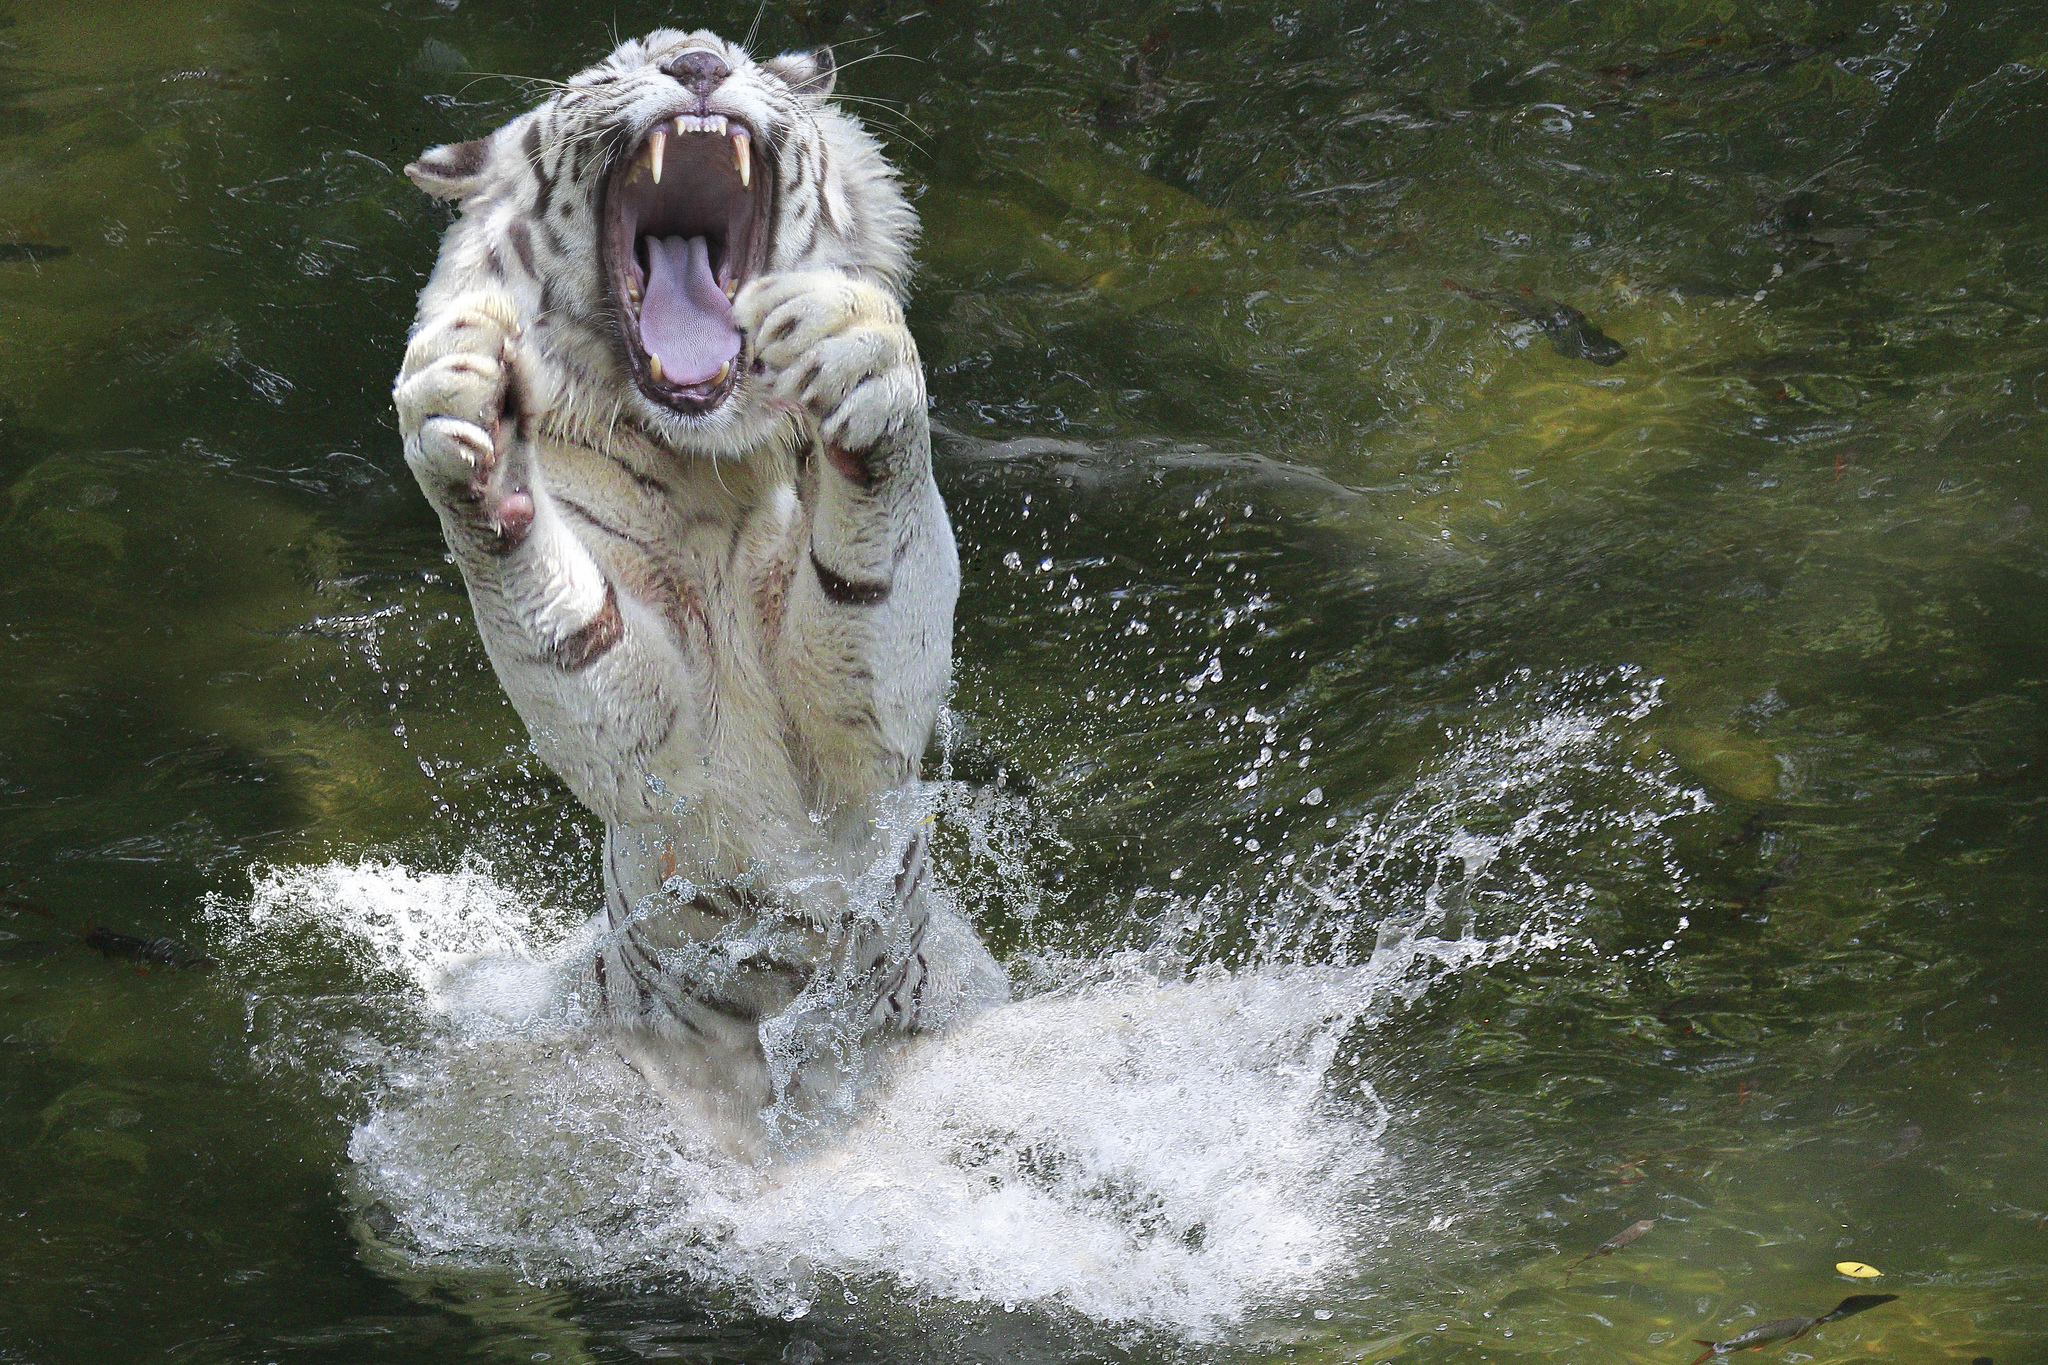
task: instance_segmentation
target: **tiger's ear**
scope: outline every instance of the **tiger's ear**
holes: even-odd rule
[[[830,46],[821,46],[811,51],[784,53],[765,62],[764,68],[781,79],[796,92],[823,97],[831,94],[836,78],[836,63]]]
[[[439,200],[460,201],[475,191],[491,158],[490,138],[432,147],[404,169],[405,175],[425,193]]]

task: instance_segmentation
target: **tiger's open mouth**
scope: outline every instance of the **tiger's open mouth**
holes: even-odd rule
[[[726,115],[682,115],[662,120],[607,180],[603,242],[604,268],[636,385],[649,400],[687,416],[702,416],[721,404],[735,385],[742,339],[732,317],[732,297],[765,263],[772,177],[755,152],[753,130]]]

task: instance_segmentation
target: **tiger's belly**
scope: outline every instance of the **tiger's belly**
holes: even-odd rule
[[[801,871],[757,869],[700,881],[676,869],[673,831],[661,825],[614,825],[608,829],[605,850],[606,906],[589,977],[599,1015],[673,1061],[665,1068],[689,1086],[710,1085],[764,1106],[820,1079],[800,1073],[817,1058],[839,1058],[880,1036],[916,1032],[933,1017],[932,969],[925,945],[932,912],[926,894],[928,859],[926,826],[919,824],[905,837],[872,839],[873,849],[835,858],[820,853]],[[777,1042],[792,1060],[778,1066]]]

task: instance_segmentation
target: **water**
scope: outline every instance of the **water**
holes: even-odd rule
[[[846,1131],[767,1168],[720,1155],[580,1032],[552,983],[596,897],[593,826],[527,753],[397,449],[387,385],[442,217],[394,172],[423,146],[495,125],[523,100],[496,72],[556,76],[667,12],[531,5],[0,4],[0,425],[0,884],[1,1354],[19,1360],[931,1360],[1690,1361],[1689,1345],[1868,1290],[1902,1296],[1774,1355],[2027,1360],[2048,1345],[2048,1168],[2043,1167],[2043,496],[2046,20],[2022,5],[1662,4],[1091,8],[876,4],[763,11],[764,47],[831,41],[914,190],[927,230],[912,317],[933,383],[940,473],[966,557],[955,698],[932,763],[944,881],[1012,973],[1020,1003],[907,1053]],[[1630,352],[1602,369],[1444,283],[1567,300]],[[88,930],[174,937],[219,965],[188,972],[93,953]],[[1643,1218],[1657,1225],[1620,1253],[1566,1267]]]

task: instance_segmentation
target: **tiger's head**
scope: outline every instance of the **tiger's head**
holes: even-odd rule
[[[564,424],[603,427],[625,417],[662,445],[681,452],[734,456],[756,447],[786,420],[768,409],[741,360],[742,339],[732,320],[731,300],[748,280],[774,272],[831,269],[863,277],[902,297],[917,222],[873,136],[828,100],[837,72],[829,47],[757,62],[742,48],[706,31],[659,30],[629,42],[559,86],[547,101],[480,140],[431,148],[405,171],[428,194],[460,204],[462,214],[443,247],[443,268],[491,274],[534,298],[540,347],[555,366]]]

